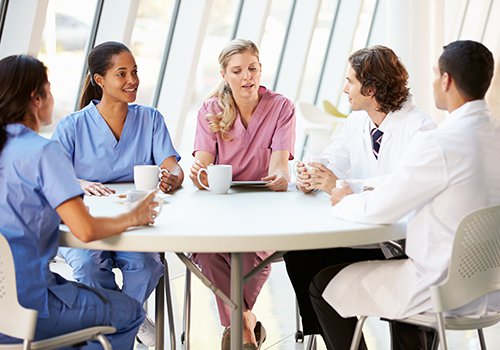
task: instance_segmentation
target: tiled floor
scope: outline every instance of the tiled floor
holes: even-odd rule
[[[293,292],[285,271],[284,262],[273,263],[273,271],[270,278],[264,287],[260,295],[254,311],[258,318],[265,326],[268,336],[262,349],[281,350],[291,350],[306,349],[305,343],[295,343],[295,301]],[[220,350],[220,338],[223,330],[218,321],[214,299],[210,292],[197,278],[192,278],[192,300],[191,350]],[[169,264],[174,306],[175,323],[177,338],[177,349],[185,349],[180,343],[184,286],[184,266],[174,254],[167,254],[167,260]],[[385,322],[370,318],[364,328],[364,333],[370,350],[386,350],[390,349],[388,328]],[[466,350],[479,349],[476,333],[472,331],[460,332],[447,332],[449,350]],[[485,330],[486,341],[489,349],[500,349],[500,327],[498,325]],[[54,268],[68,277],[69,272],[66,266],[59,264]],[[154,302],[148,302],[149,314],[154,317]],[[326,349],[319,336],[317,350]],[[137,344],[136,349],[146,349],[143,345]]]

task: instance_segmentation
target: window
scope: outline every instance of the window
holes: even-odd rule
[[[261,84],[272,89],[281,53],[283,49],[283,44],[289,20],[289,17],[292,6],[291,0],[280,0],[278,1],[272,1],[269,15],[266,22],[264,36],[263,34],[262,42],[259,48],[260,53],[260,57],[263,67],[261,80]]]
[[[176,0],[142,0],[139,5],[137,18],[133,29],[130,48],[134,55],[138,68],[140,83],[136,103],[150,105],[152,101],[153,93],[157,82],[169,29],[173,8]]]
[[[47,65],[52,92],[55,100],[53,119],[51,126],[46,127],[43,131],[53,130],[59,119],[74,110],[81,79],[86,53],[87,42],[89,38],[97,1],[93,0],[72,1],[60,0],[50,0],[48,4],[41,49],[37,57]]]
[[[332,24],[335,17],[335,12],[337,8],[337,1],[322,1],[318,16],[317,23],[313,35],[304,74],[299,100],[313,102],[318,83],[325,54],[327,47]]]

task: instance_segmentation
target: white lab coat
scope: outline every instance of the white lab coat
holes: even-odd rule
[[[352,179],[365,180],[364,186],[376,186],[377,178],[391,173],[395,165],[407,148],[413,138],[421,132],[436,127],[431,118],[418,109],[411,101],[411,94],[400,110],[388,113],[379,127],[380,130],[384,132],[377,160],[373,154],[370,132],[373,124],[366,111],[354,111],[348,117],[341,132],[335,138],[332,143],[319,156],[329,160],[329,167],[339,179]]]
[[[367,223],[394,223],[406,215],[412,213],[407,229],[406,250],[409,259],[356,263],[343,270],[329,283],[322,296],[344,317],[359,315],[377,315],[390,318],[400,318],[430,310],[432,306],[428,287],[445,279],[450,259],[454,234],[462,217],[479,208],[500,203],[500,164],[498,160],[500,152],[500,128],[490,116],[489,110],[483,99],[467,103],[451,113],[436,129],[425,133],[409,147],[402,161],[388,177],[374,190],[346,197],[333,208],[334,215],[349,220]],[[489,308],[494,309],[498,307],[499,295],[490,295],[459,311],[459,313],[484,314]]]

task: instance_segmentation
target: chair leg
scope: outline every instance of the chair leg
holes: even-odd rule
[[[28,339],[24,340],[23,345],[23,350],[30,350],[31,348],[31,340],[26,340]]]
[[[367,318],[367,316],[360,316],[357,322],[354,335],[351,343],[350,350],[356,350],[360,347],[359,346],[361,340],[362,332],[363,325]]]
[[[185,288],[183,318],[184,318],[183,323],[183,331],[181,337],[181,342],[186,345],[184,349],[189,350],[190,344],[190,324],[191,302],[191,274],[190,270],[186,267],[185,282]]]
[[[299,306],[297,301],[296,299],[295,305],[296,303],[295,313],[296,323],[296,327],[295,340],[298,344],[298,342],[303,342],[304,340],[304,334],[301,325],[301,319],[300,315]]]
[[[316,336],[314,334],[310,334],[312,335],[309,335],[307,344],[306,349],[307,350],[316,350],[317,340],[316,341]]]
[[[165,289],[167,314],[168,318],[169,330],[171,349],[174,350],[176,349],[176,344],[175,327],[173,313],[173,309],[171,291],[169,273],[168,265],[166,259],[164,261],[164,277]]]
[[[447,350],[447,345],[445,331],[444,321],[442,313],[437,312],[436,315],[438,327],[439,338],[440,348],[443,350]]]
[[[483,329],[477,329],[478,333],[479,339],[481,350],[486,350],[486,345],[484,336]]]
[[[102,334],[98,334],[96,337],[96,339],[102,346],[104,350],[112,350],[112,347],[108,340],[106,336]]]

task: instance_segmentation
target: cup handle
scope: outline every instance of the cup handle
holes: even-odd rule
[[[205,172],[207,175],[208,177],[208,173],[206,169],[205,168],[201,168],[198,173],[197,176],[198,183],[204,188],[207,190],[210,190],[210,188],[209,186],[205,186],[201,180],[201,176],[200,178],[202,172]]]
[[[164,172],[167,172],[165,173],[170,174],[170,171],[168,169],[159,167],[159,174],[158,176],[161,181],[161,177]]]

